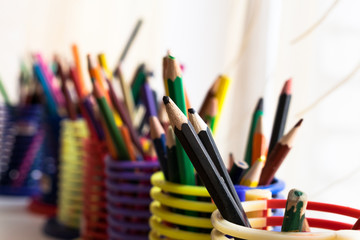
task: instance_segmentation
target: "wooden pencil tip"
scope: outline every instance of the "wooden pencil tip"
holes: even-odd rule
[[[296,123],[295,127],[297,127],[301,126],[301,125],[303,121],[303,119],[301,119]]]
[[[193,108],[189,108],[188,111],[189,114],[195,114],[196,112]]]
[[[170,100],[169,96],[164,96],[163,98],[163,102],[165,105],[169,103],[170,101]]]
[[[97,82],[93,82],[93,91],[95,98],[101,98],[103,95],[100,89],[100,87],[99,87]]]
[[[290,95],[292,92],[292,80],[291,78],[287,80],[284,85],[281,93],[284,94]]]

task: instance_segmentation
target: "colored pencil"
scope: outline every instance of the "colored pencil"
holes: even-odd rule
[[[214,125],[213,132],[216,133],[217,128],[220,117],[221,117],[222,111],[225,101],[230,84],[231,81],[230,78],[225,75],[220,75],[220,81],[219,85],[218,90],[215,95],[218,101],[218,111],[217,115],[215,119]]]
[[[127,108],[128,113],[131,120],[134,121],[134,117],[135,111],[134,102],[131,90],[128,84],[125,80],[122,73],[121,66],[119,63],[118,69],[118,73],[117,75],[120,82],[121,88],[123,95],[125,104]]]
[[[233,153],[229,153],[228,168],[227,167],[228,171],[229,173],[230,171],[230,170],[232,167],[234,163],[234,158]]]
[[[167,165],[168,161],[166,153],[166,141],[165,132],[159,120],[156,116],[150,116],[149,120],[150,126],[150,135],[152,140],[157,154],[161,169],[164,174],[165,180],[169,181],[169,176],[168,169]]]
[[[258,159],[263,156],[266,157],[267,155],[267,148],[265,136],[263,132],[263,122],[262,117],[261,115],[258,119],[255,130],[253,139],[252,156],[252,160],[251,164],[253,165],[256,161]]]
[[[251,124],[247,142],[245,158],[245,161],[251,166],[253,157],[252,159],[253,144],[255,131],[257,124],[258,121],[261,116],[263,116],[263,98],[260,98],[257,103],[256,107],[253,114]]]
[[[76,84],[75,84],[78,95],[80,99],[88,95],[88,90],[87,90],[83,74],[82,67],[80,59],[80,55],[79,53],[78,46],[75,44],[73,44],[72,47],[72,52],[75,63],[75,68],[77,73]]]
[[[249,201],[264,200],[272,199],[272,194],[270,190],[264,189],[250,189],[246,191],[245,196],[245,201]],[[271,210],[269,208],[267,211],[265,210],[249,212],[247,214],[248,218],[252,218],[265,217],[271,214]]]
[[[266,158],[264,157],[266,156],[261,156],[250,168],[244,175],[241,180],[240,183],[240,185],[251,187],[257,187],[259,183],[260,175],[261,177],[261,172],[265,163]]]
[[[65,104],[68,115],[71,120],[76,120],[76,109],[72,101],[71,97],[70,92],[67,85],[67,81],[64,71],[63,73],[63,68],[59,58],[56,58],[55,61],[57,65],[57,74],[59,75],[61,82],[61,89],[65,98]]]
[[[149,83],[146,81],[145,81],[142,87],[143,102],[147,110],[148,116],[157,116],[157,103],[156,103],[152,89],[150,87]]]
[[[136,23],[135,27],[132,32],[123,50],[119,60],[119,64],[123,62],[133,42],[134,41],[137,34],[142,24],[142,19],[138,19],[137,23]],[[117,70],[116,68],[115,71]]]
[[[307,205],[307,195],[303,192],[299,190],[295,189],[291,189],[289,193],[287,199],[283,222],[281,231],[284,232],[301,232],[303,224],[305,217],[305,212]]]
[[[127,126],[126,125],[122,125],[121,127],[120,125],[120,131],[124,141],[127,151],[129,155],[130,160],[132,161],[136,161],[136,153],[135,149],[133,145],[133,142],[131,141],[131,137]]]
[[[98,53],[98,60],[100,64],[100,65],[105,73],[107,79],[111,81],[113,78],[112,72],[110,70],[107,63],[106,55],[104,53],[100,53],[99,55]]]
[[[140,138],[133,125],[126,108],[124,106],[120,101],[117,96],[111,83],[108,79],[107,82],[109,90],[110,97],[114,107],[120,116],[123,122],[127,127],[131,137],[132,141],[136,147],[139,152],[143,154],[143,151],[142,146],[140,142]]]
[[[75,67],[71,66],[70,69],[70,76],[73,81],[76,90],[77,95],[78,94],[79,104],[81,114],[84,118],[87,123],[88,126],[92,137],[93,136],[94,136],[100,141],[104,140],[105,135],[101,125],[97,118],[96,117],[93,109],[93,105],[90,99],[91,95],[85,96],[83,96],[79,95],[79,94],[83,93],[80,91],[80,87],[78,79],[78,73]]]
[[[225,219],[233,223],[249,227],[251,226],[241,204],[237,205],[227,186],[217,170],[205,148],[188,119],[169,97],[166,96],[162,98],[169,116],[170,122],[174,129],[175,134],[181,143],[193,164],[196,170],[220,212]]]
[[[190,121],[194,128],[194,129],[205,148],[211,159],[216,168],[220,175],[224,180],[237,205],[241,205],[240,201],[237,194],[233,184],[228,173],[223,160],[217,147],[212,135],[211,131],[205,123],[194,109],[189,109],[188,112]]]
[[[215,120],[217,115],[218,109],[218,102],[217,98],[213,97],[211,97],[205,113],[205,117],[204,119],[211,130],[213,131],[214,129]]]
[[[42,87],[46,98],[46,104],[48,107],[49,112],[52,116],[56,116],[58,115],[57,110],[57,105],[55,100],[51,92],[45,79],[45,77],[42,72],[39,65],[38,64],[34,64],[33,67],[35,75]]]
[[[168,128],[166,132],[166,143],[167,163],[169,181],[175,183],[180,183],[180,175],[179,171],[177,158],[176,153],[176,145],[175,134],[173,130],[172,126],[168,126]]]
[[[281,165],[291,148],[292,148],[293,142],[298,131],[302,123],[303,119],[300,119],[296,124],[287,134],[282,137],[278,143],[277,143],[272,152],[269,156],[262,171],[260,180],[259,184],[262,185],[269,185],[272,181],[275,175],[275,174]]]
[[[207,93],[203,101],[199,111],[199,114],[204,120],[206,115],[206,111],[208,108],[208,104],[210,103],[210,99],[213,97],[215,97],[217,91],[218,91],[220,83],[220,78],[218,77],[213,83],[207,92]]]
[[[169,91],[170,96],[174,101],[174,102],[186,117],[187,111],[185,101],[184,89],[183,88],[181,72],[180,66],[174,57],[169,55],[168,58],[165,73],[165,77],[167,80]],[[196,184],[195,178],[194,171],[193,167],[189,158],[185,152],[184,149],[178,139],[176,139],[177,160],[178,159],[180,175],[182,184],[192,185]]]
[[[269,146],[268,150],[268,154],[270,154],[273,149],[278,141],[283,135],[286,123],[291,98],[292,90],[292,79],[288,79],[285,83],[282,90],[280,95],[276,112],[272,130]]]
[[[97,101],[100,110],[104,119],[107,128],[117,152],[117,157],[121,160],[127,160],[129,159],[129,155],[124,142],[123,138],[120,133],[116,126],[114,118],[109,106],[106,101],[104,94],[99,86],[98,82],[94,82],[93,84],[94,88],[94,95]]]
[[[139,102],[140,94],[142,85],[145,83],[146,79],[146,71],[145,64],[141,64],[137,69],[134,76],[133,80],[131,84],[131,90],[133,98],[133,100],[136,106]]]

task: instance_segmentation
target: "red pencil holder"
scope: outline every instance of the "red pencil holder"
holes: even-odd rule
[[[83,212],[82,235],[82,240],[104,240],[108,239],[107,228],[108,228],[107,219],[106,199],[105,170],[105,156],[107,152],[107,148],[106,145],[93,138],[87,138],[84,143],[85,154],[84,159],[85,166],[84,181],[84,208]]]
[[[107,191],[106,195],[107,199],[108,221],[108,229],[109,239],[120,240],[126,240],[130,239],[135,240],[147,240],[150,229],[148,222],[150,217],[149,205],[151,201],[149,193],[151,188],[150,179],[152,174],[160,169],[158,162],[142,161],[133,162],[129,161],[117,161],[108,156],[105,158],[106,170],[106,185]]]

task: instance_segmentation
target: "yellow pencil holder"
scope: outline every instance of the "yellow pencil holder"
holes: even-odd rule
[[[58,198],[58,209],[56,218],[49,219],[44,228],[44,232],[49,235],[58,238],[72,239],[78,237],[82,215],[83,207],[83,192],[84,170],[84,163],[83,159],[85,154],[84,149],[84,140],[89,136],[87,125],[83,119],[73,120],[66,120],[61,121],[60,126],[61,130],[60,131],[59,169]]]
[[[356,240],[360,239],[360,231],[356,230],[350,230],[353,224],[360,216],[360,210],[342,206],[310,201],[307,205],[306,213],[311,214],[312,211],[317,211],[327,214],[323,216],[329,216],[329,213],[341,215],[354,218],[353,223],[347,223],[324,219],[308,217],[309,215],[306,218],[309,224],[310,228],[324,229],[327,231],[305,232],[279,232],[263,230],[261,228],[272,226],[282,226],[283,217],[279,216],[273,216],[254,218],[248,218],[252,228],[237,225],[223,219],[218,210],[214,211],[211,217],[212,224],[214,228],[211,233],[211,240],[228,240],[234,238],[228,238],[231,236],[238,238],[250,240]],[[245,212],[260,211],[271,209],[281,209],[285,208],[286,200],[281,199],[272,199],[270,200],[248,201],[242,203],[244,208]]]
[[[153,200],[150,206],[150,210],[152,214],[150,221],[151,231],[149,235],[149,240],[172,239],[184,239],[209,240],[211,237],[209,233],[212,227],[212,225],[209,217],[190,216],[186,215],[186,211],[191,211],[196,213],[196,215],[204,215],[209,214],[217,208],[210,200],[210,196],[205,187],[199,186],[190,186],[172,183],[164,180],[163,172],[156,172],[151,179],[152,187],[150,194]],[[187,199],[180,196],[186,196],[204,199],[204,201]],[[175,211],[170,209],[178,209]],[[191,230],[196,229],[196,231]]]
[[[64,120],[61,124],[62,133],[61,134],[60,163],[59,186],[58,209],[57,218],[59,222],[66,226],[79,229],[82,210],[83,200],[83,186],[84,164],[83,159],[84,155],[83,142],[88,136],[88,130],[86,124],[83,120],[69,121],[71,120]]]

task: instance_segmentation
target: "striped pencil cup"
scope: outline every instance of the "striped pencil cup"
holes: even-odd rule
[[[6,195],[29,196],[37,194],[39,191],[39,181],[41,177],[40,167],[43,156],[42,155],[42,148],[44,136],[44,132],[42,124],[42,118],[43,110],[41,105],[31,105],[23,107],[8,107],[9,115],[13,115],[14,122],[12,126],[15,131],[15,135],[13,139],[13,144],[6,147],[12,148],[11,152],[4,150],[6,159],[9,159],[6,163],[2,161],[0,186],[0,193]]]
[[[82,118],[74,121],[70,120],[64,120],[61,122],[60,147],[59,184],[57,216],[48,220],[44,227],[44,231],[46,234],[56,238],[71,239],[78,237],[80,230],[80,224],[82,216],[83,204],[83,191],[84,169],[84,164],[83,160],[84,156],[84,141],[88,136],[88,131],[86,123]]]
[[[161,239],[164,237],[172,239],[211,239],[210,233],[212,228],[210,217],[212,212],[216,209],[216,206],[211,202],[209,193],[204,186],[190,186],[173,183],[165,181],[162,172],[157,172],[152,176],[151,181],[152,185],[154,186],[151,191],[151,196],[154,201],[152,202],[150,207],[152,215],[150,222],[151,228],[150,239],[155,240]],[[280,192],[284,189],[285,185],[283,181],[279,180],[275,180],[272,185],[260,187],[260,189],[270,190],[273,196],[278,197]],[[235,186],[235,189],[241,200],[245,200],[245,194],[248,189],[257,189],[240,186]],[[192,200],[186,199],[179,197],[184,195],[194,197],[198,200]],[[187,211],[194,211],[196,216],[191,216],[182,214]],[[195,233],[191,228],[198,229]],[[190,231],[186,230],[190,228]]]
[[[228,240],[230,236],[251,240],[325,240],[356,240],[360,239],[360,231],[350,230],[355,222],[360,216],[360,210],[342,206],[317,202],[313,202],[309,201],[306,210],[306,218],[309,224],[310,228],[317,228],[316,232],[279,232],[269,231],[258,229],[269,226],[281,226],[284,218],[280,216],[271,216],[259,218],[249,218],[250,223],[253,228],[248,228],[234,224],[223,219],[218,210],[214,211],[211,217],[211,220],[214,227],[211,234],[213,240]],[[282,199],[273,199],[269,200],[263,200],[242,202],[245,212],[256,211],[261,211],[271,209],[284,209],[286,205],[286,200]],[[307,217],[316,212],[327,218],[338,218],[340,215],[352,218],[352,223],[347,223],[325,219]],[[323,229],[322,231],[318,229]]]
[[[39,189],[40,190],[38,195],[32,198],[28,208],[32,213],[48,216],[48,217],[56,215],[57,202],[58,182],[59,152],[60,146],[60,124],[63,119],[59,116],[49,116],[48,114],[44,114],[43,122],[45,133],[45,137],[43,147],[43,160],[41,166],[41,173],[42,175],[40,180]]]
[[[105,157],[107,150],[105,144],[100,142],[94,138],[89,138],[85,140],[84,146],[85,152],[84,159],[85,169],[84,178],[84,204],[81,234],[83,240],[104,240],[108,239],[107,229],[108,227],[107,220],[106,197],[105,172]]]
[[[138,161],[134,162],[130,161],[117,161],[108,156],[105,158],[106,170],[107,205],[108,215],[108,229],[109,239],[124,240],[130,239],[137,240],[144,240],[148,239],[148,235],[150,228],[148,223],[150,215],[149,206],[151,201],[150,194],[149,195],[151,187],[150,180],[151,176],[154,172],[159,170],[159,164],[155,161]]]

